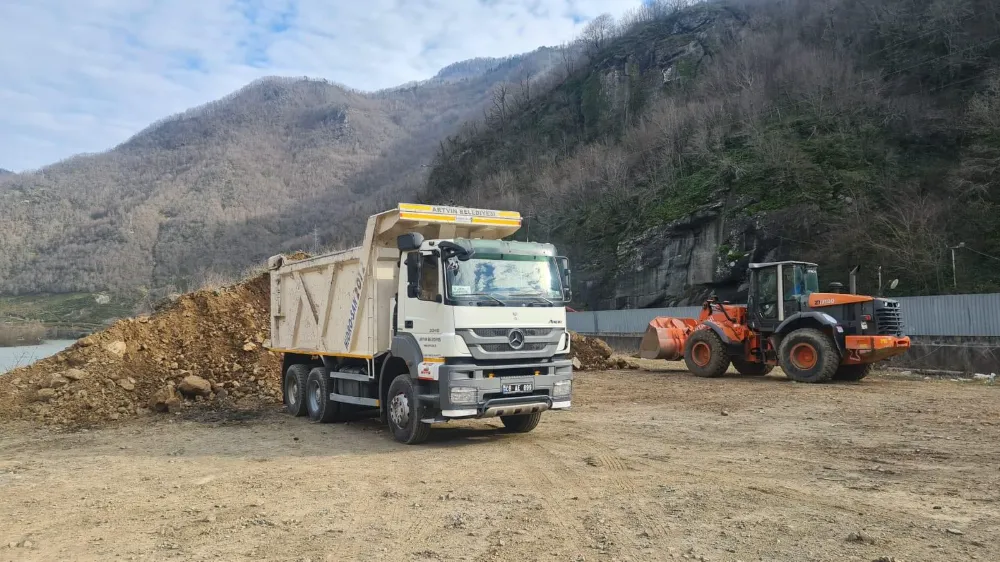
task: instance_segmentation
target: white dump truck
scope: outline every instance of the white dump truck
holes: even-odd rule
[[[536,428],[543,411],[570,408],[573,372],[564,305],[571,299],[569,263],[549,244],[502,240],[519,230],[522,218],[517,212],[400,203],[397,208],[369,217],[362,247],[298,260],[281,255],[270,257],[271,319],[269,350],[283,353],[283,395],[287,412],[319,422],[334,422],[363,409],[377,409],[400,443],[418,443],[427,438],[431,425],[455,419],[499,417],[508,431],[526,432]]]

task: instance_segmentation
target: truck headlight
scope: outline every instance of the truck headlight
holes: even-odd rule
[[[565,397],[570,395],[572,390],[572,380],[562,380],[561,381],[557,381],[553,384],[552,393],[552,397]]]
[[[450,401],[454,404],[461,404],[476,403],[478,397],[476,388],[472,387],[454,387],[450,389]]]

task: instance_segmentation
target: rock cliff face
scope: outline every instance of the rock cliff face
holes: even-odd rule
[[[612,299],[588,298],[589,303],[604,309],[643,308],[699,305],[712,293],[724,300],[745,302],[748,289],[748,267],[750,263],[792,259],[809,259],[813,257],[789,254],[790,248],[778,232],[787,232],[789,226],[809,222],[809,210],[802,207],[767,213],[748,214],[743,212],[749,201],[726,199],[706,206],[665,226],[652,228],[635,238],[624,240],[618,247],[617,258],[618,268],[610,282],[613,286]]]

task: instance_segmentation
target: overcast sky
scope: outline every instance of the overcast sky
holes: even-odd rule
[[[606,11],[616,16],[640,4],[642,0],[0,0],[0,167],[24,172],[82,152],[100,152],[120,143],[155,120],[226,95],[258,77],[272,75],[321,77],[367,91],[427,78],[449,63],[476,57],[514,54],[573,39],[588,20]]]

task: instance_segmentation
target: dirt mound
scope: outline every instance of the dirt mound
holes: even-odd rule
[[[570,357],[574,359],[575,368],[587,371],[616,369],[620,370],[629,369],[638,369],[639,365],[630,359],[616,355],[608,344],[599,338],[584,336],[572,331]]]
[[[280,356],[261,349],[269,330],[269,275],[265,273],[245,282],[219,290],[205,290],[182,296],[152,316],[122,320],[103,331],[79,340],[64,352],[0,376],[0,419],[28,419],[56,425],[87,426],[146,414],[155,411],[173,411],[200,403],[208,407],[245,408],[280,402]]]

